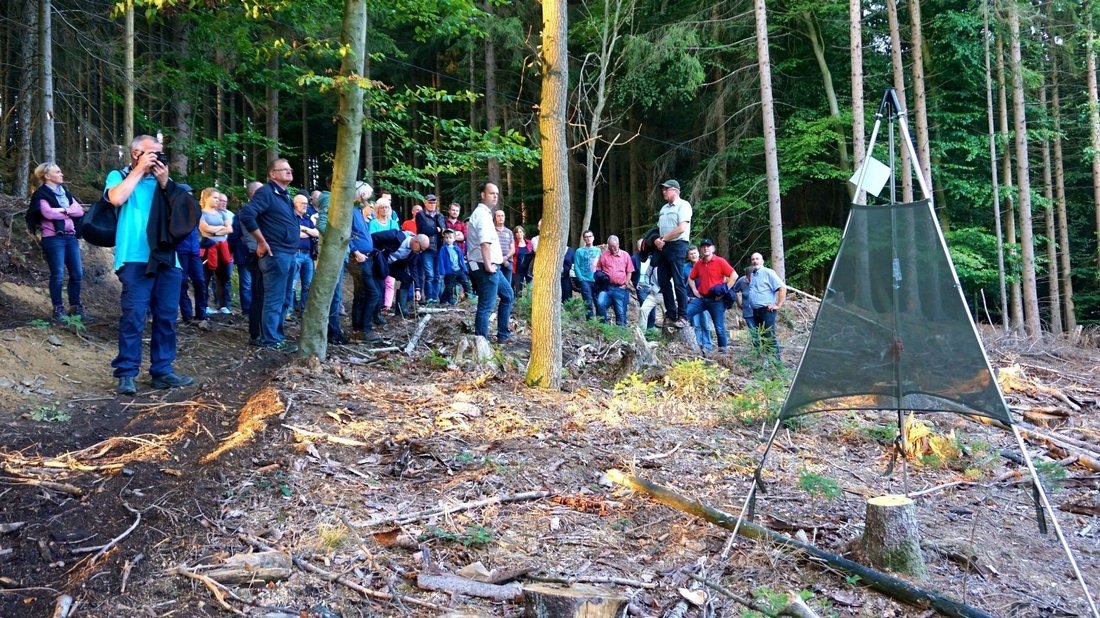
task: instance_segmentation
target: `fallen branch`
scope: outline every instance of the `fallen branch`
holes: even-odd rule
[[[666,487],[625,474],[618,470],[609,470],[605,473],[610,480],[625,487],[643,492],[660,502],[701,518],[726,529],[736,529],[740,535],[751,539],[768,541],[783,547],[800,550],[839,569],[858,576],[871,587],[905,603],[924,608],[931,608],[946,616],[965,618],[993,618],[988,614],[938,593],[920,588],[900,579],[864,566],[838,555],[774,532],[763,527],[746,521],[739,522],[737,517],[676,493]]]
[[[0,479],[0,483],[14,485],[25,485],[36,486],[51,490],[69,494],[75,497],[82,497],[84,494],[83,490],[78,487],[67,483],[27,478],[18,478],[9,482],[8,479]]]
[[[501,585],[479,582],[455,575],[432,575],[421,572],[417,576],[417,586],[422,590],[447,592],[453,594],[457,594],[500,601],[517,601],[523,597],[523,585],[518,583],[513,583]]]
[[[681,568],[680,572],[697,582],[734,601],[766,616],[775,616],[768,608],[757,603],[751,599],[740,595],[716,583],[710,581],[692,572],[686,568]]]
[[[228,612],[241,616],[245,616],[246,614],[230,605],[226,600],[226,596],[228,595],[239,601],[244,602],[231,591],[207,576],[191,571],[184,567],[177,567],[166,571],[170,574],[178,574],[203,583],[213,596],[218,605]]]
[[[447,612],[447,608],[437,604],[407,596],[398,597],[394,595],[373,590],[365,587],[343,576],[325,570],[310,563],[291,553],[292,560],[296,566],[303,570],[320,576],[326,580],[338,583],[368,597],[386,601],[406,603],[440,612]],[[273,547],[269,546],[258,539],[242,532],[237,538],[263,551],[276,551]]]
[[[404,349],[404,354],[411,355],[420,339],[426,327],[432,316],[430,315],[425,315],[419,322],[412,336]]]
[[[283,426],[297,433],[312,437],[322,438],[331,443],[347,446],[372,446],[372,444],[352,439],[332,435],[327,433],[310,430],[287,423],[283,423]]]
[[[657,583],[646,582],[611,576],[598,576],[564,577],[530,574],[526,578],[532,581],[570,585],[577,583],[600,584],[612,584],[635,588],[653,589],[658,587]]]
[[[459,504],[451,506],[434,508],[408,514],[396,515],[368,521],[364,526],[369,527],[393,523],[402,525],[440,515],[444,515],[500,503],[533,500],[548,497],[552,494],[548,491],[533,491],[518,494],[497,496],[477,501]]]
[[[121,534],[113,539],[108,543],[102,546],[97,547],[75,548],[70,551],[73,553],[86,553],[98,550],[96,554],[92,556],[89,561],[89,565],[94,565],[97,560],[108,551],[120,542],[135,530],[141,521],[141,513],[131,507],[127,504],[123,503],[123,507],[136,516],[135,520],[131,526]]]

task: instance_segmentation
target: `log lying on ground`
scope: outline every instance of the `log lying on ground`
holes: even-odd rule
[[[420,572],[417,577],[417,585],[420,589],[432,591],[441,591],[468,596],[491,599],[499,601],[518,601],[523,594],[523,587],[517,583],[501,585],[484,583],[453,575],[432,575]]]
[[[621,609],[627,602],[626,597],[610,594],[608,590],[584,584],[575,584],[571,586],[563,586],[555,584],[538,583],[524,586],[525,615],[537,618],[614,618],[620,614]]]
[[[928,573],[921,551],[919,530],[916,515],[915,501],[905,496],[895,495],[873,497],[867,501],[865,528],[861,541],[861,548],[865,557],[875,567],[911,576],[921,581],[928,580]]]
[[[696,516],[721,527],[732,530],[737,525],[738,534],[747,538],[775,543],[780,546],[800,550],[837,568],[860,577],[862,582],[879,591],[905,603],[924,608],[931,608],[946,616],[965,618],[994,618],[988,614],[938,593],[921,588],[903,580],[864,566],[838,555],[798,541],[747,521],[737,524],[737,517],[681,495],[663,486],[629,475],[617,470],[608,470],[605,475],[612,481],[625,487],[646,493],[659,502]]]
[[[251,553],[237,554],[226,558],[224,562],[216,568],[205,573],[207,577],[222,584],[242,584],[249,585],[289,579],[292,573],[292,560],[289,554],[279,551],[264,551]]]

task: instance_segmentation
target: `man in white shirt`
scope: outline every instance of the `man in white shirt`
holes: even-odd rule
[[[659,235],[655,240],[657,274],[663,299],[665,304],[665,325],[684,329],[688,324],[685,319],[689,294],[688,285],[682,269],[688,250],[691,227],[692,208],[690,203],[680,198],[680,186],[677,180],[667,180],[662,185],[665,202],[659,213],[658,228]]]
[[[475,319],[475,335],[489,338],[489,318],[496,304],[497,312],[497,341],[502,344],[512,339],[509,326],[513,297],[510,282],[504,279],[501,268],[505,258],[501,250],[500,241],[494,219],[493,210],[499,201],[499,189],[494,183],[484,182],[479,185],[480,201],[470,217],[466,237],[470,275],[478,297]]]

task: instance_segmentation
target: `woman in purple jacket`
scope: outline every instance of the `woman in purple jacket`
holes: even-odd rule
[[[46,162],[36,167],[34,174],[41,184],[31,196],[31,204],[38,206],[39,220],[38,231],[41,236],[41,244],[44,256],[50,271],[49,290],[53,308],[52,319],[59,322],[67,315],[80,317],[85,325],[93,320],[84,310],[81,300],[82,272],[82,260],[77,236],[79,223],[84,214],[84,208],[63,185],[65,175],[55,163]],[[68,286],[69,314],[65,312],[62,296],[63,280],[68,271]]]

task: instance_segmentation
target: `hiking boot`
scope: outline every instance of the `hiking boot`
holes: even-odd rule
[[[134,395],[137,391],[134,377],[129,376],[118,377],[118,385],[116,390],[119,395]]]
[[[69,312],[69,316],[80,318],[83,324],[88,325],[96,321],[94,317],[93,317],[85,311],[82,305],[75,305],[70,308]]]
[[[283,340],[273,344],[265,346],[266,348],[289,354],[291,354],[298,351],[298,346],[290,341]]]
[[[331,345],[347,345],[350,341],[341,333],[334,333],[330,332],[328,335],[328,343]]]
[[[64,319],[67,315],[64,310],[63,306],[54,306],[51,317],[51,321],[61,324],[65,323],[65,319]]]
[[[156,389],[166,389],[187,386],[194,382],[193,378],[188,376],[180,376],[174,373],[171,373],[160,376],[154,376],[152,380],[152,387]]]

